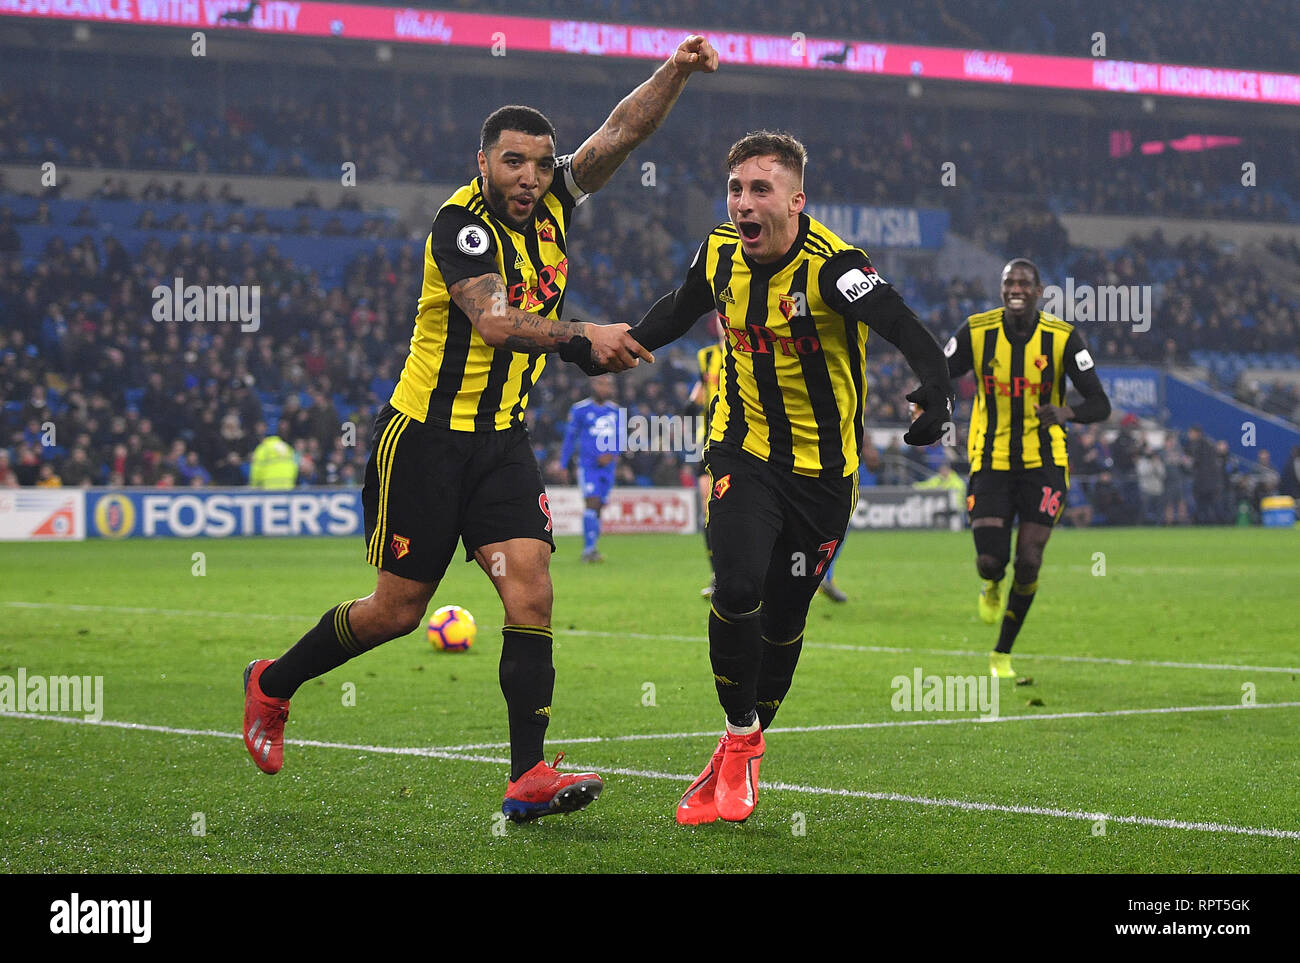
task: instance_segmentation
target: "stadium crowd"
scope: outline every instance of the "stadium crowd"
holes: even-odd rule
[[[341,160],[356,160],[361,176],[446,183],[471,175],[479,106],[492,107],[493,91],[469,91],[455,112],[448,108],[445,77],[374,112],[351,110],[352,98],[306,71],[294,92],[230,108],[193,89],[184,105],[135,75],[133,93],[113,105],[35,90],[0,94],[0,160],[106,168],[92,199],[129,204],[131,233],[101,221],[93,204],[61,200],[68,176],[16,215],[0,178],[0,378],[0,484],[243,485],[251,451],[268,433],[283,437],[298,453],[301,483],[356,485],[363,472],[371,420],[399,375],[421,279],[421,243],[428,228],[345,207],[326,213],[307,183],[278,210],[248,208],[229,185],[188,188],[167,173],[245,173],[337,177]],[[955,226],[993,250],[1033,254],[1051,282],[1153,286],[1154,314],[1149,332],[1114,323],[1086,331],[1094,351],[1105,360],[1185,365],[1198,353],[1295,353],[1298,303],[1270,289],[1261,266],[1206,239],[1169,244],[1158,233],[1105,253],[1073,249],[1057,215],[1074,209],[1286,220],[1297,212],[1287,180],[1255,193],[1222,173],[1214,152],[1110,157],[1100,126],[1072,139],[1023,127],[1016,116],[930,108],[884,111],[867,104],[847,106],[835,133],[810,131],[809,201],[949,206]],[[634,321],[659,296],[675,287],[694,250],[686,211],[720,201],[723,170],[716,144],[761,124],[793,126],[825,106],[793,94],[771,118],[744,97],[705,93],[679,106],[672,123],[716,129],[714,139],[680,139],[656,157],[653,177],[629,170],[581,210],[572,243],[571,312],[598,321]],[[1231,516],[1236,496],[1292,485],[1295,466],[1238,465],[1202,439],[1171,437],[1157,452],[1089,427],[1071,433],[1080,495],[1068,514],[1073,523],[1221,521]],[[177,276],[195,284],[256,284],[262,292],[258,330],[154,322],[153,289]],[[682,415],[703,332],[661,353],[659,363],[618,382],[628,414]],[[557,457],[569,406],[586,394],[586,377],[554,360],[533,394],[527,418],[549,483],[568,479]],[[997,303],[996,280],[945,280],[920,272],[899,282],[931,330],[943,341],[969,314]],[[896,351],[874,338],[868,360],[868,423],[905,425],[912,376]],[[864,481],[906,485],[936,467],[935,456],[895,445],[864,451]],[[278,238],[375,241],[338,262],[336,280],[278,251]],[[561,133],[594,129],[608,107],[587,88],[559,83],[553,96],[578,108],[551,111]],[[655,452],[621,459],[622,483],[690,483],[690,465]],[[1233,384],[1242,400],[1295,419],[1300,398],[1291,384],[1242,380]],[[1282,170],[1300,170],[1300,146],[1259,134],[1251,153]],[[160,171],[137,195],[113,171],[121,168]],[[947,157],[957,164],[959,190],[944,192],[936,166]],[[753,29],[771,29],[785,11],[764,6]],[[1165,141],[1177,131],[1155,123],[1133,136]],[[25,228],[53,229],[36,248],[24,247]],[[1277,241],[1271,253],[1300,264],[1297,246]],[[960,385],[959,424],[969,409],[972,385]],[[387,76],[378,72],[365,83],[383,89]]]
[[[996,221],[1007,208],[1020,210],[1031,197],[1059,212],[1113,213],[1287,221],[1300,217],[1300,204],[1275,173],[1300,169],[1300,143],[1274,132],[1250,131],[1232,149],[1139,151],[1114,157],[1110,140],[1113,122],[1060,118],[1073,128],[1065,137],[1058,126],[1024,126],[1016,114],[928,107],[837,103],[843,122],[830,140],[807,136],[815,178],[811,200],[843,199],[843,184],[857,185],[852,199],[860,203],[941,205],[951,208],[958,227],[969,232]],[[448,183],[470,172],[478,135],[473,104],[459,117],[448,111],[443,88],[435,83],[375,112],[354,110],[356,91],[308,73],[290,91],[243,106],[222,108],[215,95],[182,101],[157,89],[143,69],[121,78],[121,101],[107,110],[102,102],[44,93],[0,93],[0,162],[64,164],[77,167],[338,178],[341,163],[354,162],[359,179]],[[825,105],[795,91],[760,114],[744,97],[707,92],[682,105],[672,123],[717,129],[717,139],[688,139],[656,163],[708,193],[716,190],[718,162],[715,144],[761,126],[805,127],[801,120],[823,111]],[[557,83],[552,88],[557,103],[590,105],[586,109],[550,111],[563,139],[598,126],[605,99],[584,85]],[[1134,142],[1168,145],[1197,127],[1154,119],[1126,132]],[[1241,157],[1249,158],[1262,173],[1257,187],[1241,184]],[[938,175],[941,161],[955,164],[957,191],[943,189]],[[142,200],[180,199],[159,180]],[[99,196],[121,197],[122,188],[109,177]],[[238,203],[225,187],[211,200]],[[305,191],[294,206],[313,205]]]
[[[1065,518],[1067,524],[1083,527],[1094,524],[1145,525],[1259,523],[1261,499],[1281,493],[1300,498],[1300,445],[1281,471],[1273,465],[1268,450],[1261,450],[1257,462],[1249,462],[1231,453],[1227,441],[1210,439],[1198,425],[1184,433],[1166,432],[1161,446],[1139,433],[1136,416],[1126,415],[1117,434],[1108,441],[1096,425],[1072,431],[1069,440],[1071,491]]]
[[[382,248],[351,263],[344,287],[326,290],[275,251],[182,242],[169,249],[154,241],[133,259],[109,236],[102,250],[87,236],[73,245],[53,240],[32,272],[10,257],[0,281],[0,300],[14,321],[0,333],[0,390],[9,402],[4,409],[0,479],[24,485],[244,485],[250,451],[270,432],[292,444],[300,460],[300,483],[357,485],[362,475],[372,415],[386,399],[400,369],[421,269],[413,246],[401,245],[395,260]],[[1074,430],[1070,462],[1084,500],[1070,506],[1069,523],[1226,522],[1243,495],[1254,512],[1262,495],[1300,486],[1293,474],[1244,465],[1226,455],[1226,446],[1190,435],[1185,445],[1170,433],[1162,452],[1146,451],[1127,422],[1109,445],[1097,427]],[[257,332],[160,324],[150,318],[152,285],[174,276],[222,279],[254,278],[265,287],[263,324]],[[535,389],[527,420],[549,483],[563,483],[570,477],[557,456],[569,407],[587,394],[586,377],[555,361]],[[696,374],[693,343],[661,351],[658,363],[616,383],[628,415],[682,415]],[[904,424],[911,374],[896,352],[878,345],[870,352],[868,419],[873,424]],[[920,285],[933,331],[945,333],[989,301],[979,285],[955,281]],[[863,483],[909,484],[937,466],[934,454],[901,448],[896,441],[882,451],[866,446]],[[623,484],[672,484],[690,480],[685,460],[644,452],[623,456],[618,475]],[[663,287],[644,282],[633,292],[615,284],[611,315],[651,300]],[[586,243],[605,246],[616,263],[640,249],[635,240],[597,234]],[[958,421],[964,425],[973,388],[961,382]],[[595,281],[604,269],[594,265],[588,275]]]

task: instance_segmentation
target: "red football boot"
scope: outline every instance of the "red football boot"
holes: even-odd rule
[[[254,660],[244,670],[245,704],[243,734],[245,745],[255,764],[264,772],[270,774],[277,773],[283,766],[283,734],[289,711],[290,700],[270,697],[262,692],[259,682],[262,673],[274,660]]]
[[[765,749],[763,732],[759,729],[748,735],[739,735],[729,732],[723,738],[723,756],[719,765],[715,801],[718,816],[725,821],[740,822],[748,818],[752,813],[756,803],[759,768]]]
[[[706,768],[689,786],[679,801],[676,811],[676,822],[682,825],[695,825],[714,822],[718,817],[715,796],[719,771],[722,761],[727,737],[724,735],[720,740]]]
[[[502,810],[515,823],[524,823],[546,815],[578,811],[595,801],[603,789],[603,781],[597,773],[560,773],[556,769],[565,755],[561,751],[549,767],[544,761],[539,762],[515,781],[509,781]]]

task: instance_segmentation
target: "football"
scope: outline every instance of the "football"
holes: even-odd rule
[[[427,628],[428,640],[435,650],[446,652],[465,652],[471,647],[477,632],[475,618],[465,609],[456,605],[448,605],[437,609],[430,618]]]

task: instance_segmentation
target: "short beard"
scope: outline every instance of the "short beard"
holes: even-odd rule
[[[527,221],[519,221],[507,215],[508,204],[505,194],[497,189],[486,175],[484,177],[484,195],[486,204],[495,216],[516,231],[521,231],[526,225]]]

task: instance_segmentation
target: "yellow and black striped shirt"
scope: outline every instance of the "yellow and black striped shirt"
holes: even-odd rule
[[[866,254],[843,241],[817,221],[800,212],[793,243],[777,261],[759,264],[745,255],[739,233],[731,222],[716,226],[697,251],[684,283],[674,292],[661,298],[628,333],[651,351],[682,336],[705,312],[716,311],[725,337],[719,389],[711,411],[708,446],[744,451],[776,467],[811,477],[843,478],[858,471],[864,427],[865,360],[868,325],[899,348],[924,385],[931,403],[941,396],[946,409],[950,390],[945,361],[937,343],[889,283],[877,273]]]
[[[545,366],[545,354],[525,354],[488,346],[449,295],[449,288],[460,280],[489,273],[501,274],[512,306],[553,319],[560,319],[568,273],[566,237],[573,208],[585,198],[572,176],[570,156],[558,158],[552,187],[540,200],[528,225],[518,232],[495,216],[484,201],[482,177],[457,191],[440,208],[425,246],[424,280],[406,364],[390,400],[394,408],[416,420],[459,431],[495,431],[522,424],[529,392]]]
[[[1003,307],[970,316],[944,348],[952,378],[974,369],[976,389],[968,440],[969,470],[1021,470],[1048,466],[1067,468],[1066,427],[1042,424],[1035,410],[1038,405],[1064,406],[1067,375],[1076,386],[1099,384],[1090,354],[1079,332],[1069,323],[1042,310],[1028,339],[1012,337],[1004,323]]]
[[[701,385],[703,386],[703,406],[707,408],[711,403],[718,390],[720,379],[723,356],[723,348],[719,345],[713,344],[697,350],[697,362]]]
[[[883,283],[870,266],[870,258],[803,213],[796,241],[784,257],[771,264],[757,264],[744,255],[736,228],[729,222],[716,227],[701,246],[678,298],[686,303],[678,309],[689,315],[694,307],[717,309],[725,340],[718,390],[710,418],[709,444],[741,449],[780,468],[815,477],[845,477],[858,470],[864,421],[866,326],[847,320],[834,304],[841,305]]]
[[[713,344],[697,350],[697,361],[702,391],[701,407],[705,413],[706,419],[711,413],[713,403],[719,388],[724,351],[720,345]],[[707,425],[702,424],[697,441],[702,445],[708,430]]]

